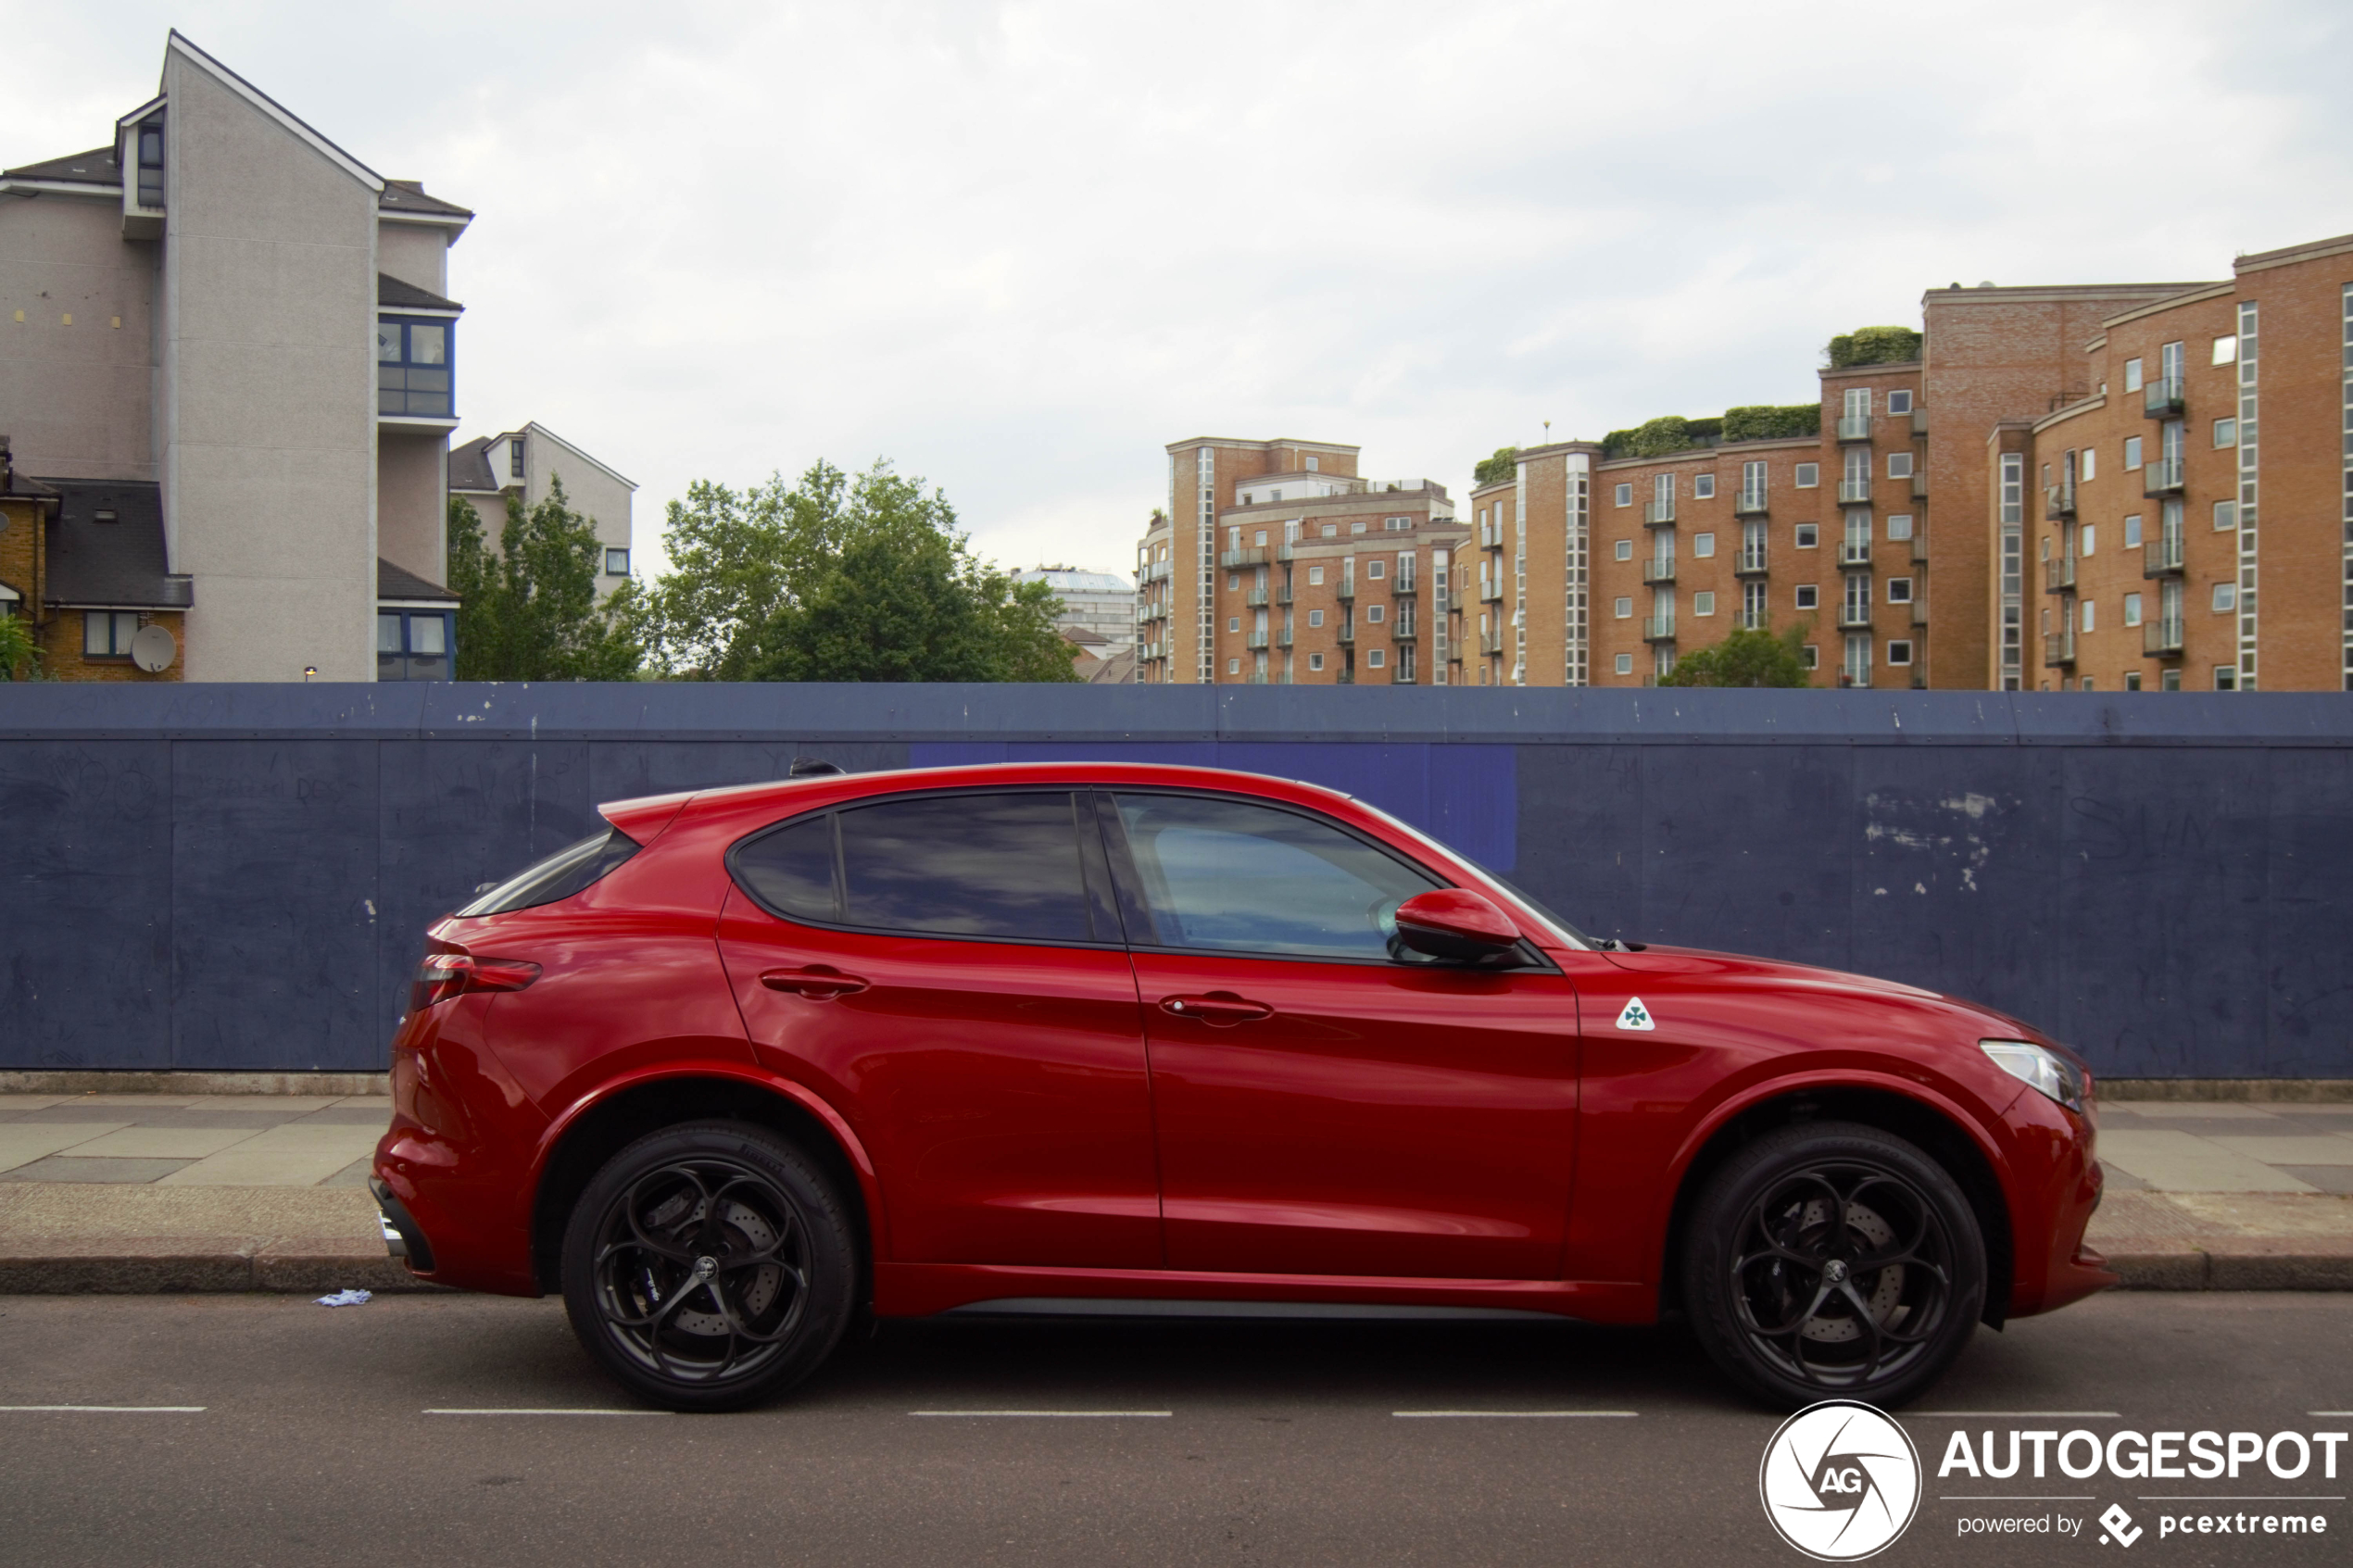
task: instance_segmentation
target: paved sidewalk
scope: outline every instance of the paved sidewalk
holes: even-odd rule
[[[0,1095],[0,1292],[415,1287],[403,1267],[385,1255],[364,1178],[390,1108],[384,1097],[81,1095]],[[2353,1289],[2353,1103],[2128,1100],[2102,1105],[2100,1144],[2108,1194],[2088,1236],[2134,1288]]]

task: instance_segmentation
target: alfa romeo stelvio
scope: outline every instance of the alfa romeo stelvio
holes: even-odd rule
[[[1955,1360],[1978,1324],[2054,1310],[2115,1282],[2082,1238],[2101,1193],[2091,1075],[2073,1054],[2015,1019],[1919,988],[1776,961],[1585,936],[1501,878],[1361,800],[1309,784],[1192,767],[1034,763],[850,775],[819,765],[786,782],[609,804],[601,830],[484,892],[432,928],[391,1058],[395,1112],[373,1165],[389,1244],[426,1280],[527,1297],[560,1290],[582,1344],[626,1388],[673,1410],[733,1409],[772,1397],[818,1368],[861,1314],[1514,1311],[1621,1325],[1682,1317],[1725,1374],[1784,1407],[1838,1396],[1893,1405],[1923,1389]]]

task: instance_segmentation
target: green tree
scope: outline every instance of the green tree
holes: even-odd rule
[[[519,491],[508,492],[508,514],[496,552],[491,549],[478,512],[461,495],[449,499],[447,586],[461,598],[457,628],[457,678],[463,680],[555,681],[623,681],[636,678],[643,658],[635,628],[641,598],[635,583],[624,583],[600,605],[596,592],[603,548],[590,520],[569,508],[560,480],[537,507],[524,508]]]
[[[1658,681],[1665,687],[1805,687],[1811,682],[1803,661],[1803,645],[1810,624],[1802,621],[1776,633],[1763,630],[1733,629],[1722,642],[1680,657],[1670,672]]]
[[[1491,457],[1478,461],[1474,472],[1475,488],[1516,478],[1518,447],[1507,445],[1496,449]]]
[[[0,608],[0,679],[11,682],[34,679],[41,654],[29,618]]]

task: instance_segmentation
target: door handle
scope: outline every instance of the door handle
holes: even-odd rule
[[[802,969],[779,969],[763,972],[759,977],[762,985],[776,991],[799,994],[811,999],[822,1001],[867,989],[869,983],[822,965],[814,965]]]
[[[1275,1010],[1268,1005],[1242,998],[1231,992],[1220,991],[1199,995],[1176,995],[1163,998],[1159,1004],[1162,1010],[1174,1016],[1197,1020],[1215,1027],[1226,1027],[1271,1016]]]

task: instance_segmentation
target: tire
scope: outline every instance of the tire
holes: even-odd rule
[[[1683,1291],[1692,1327],[1714,1361],[1741,1386],[1776,1407],[1793,1410],[1832,1397],[1897,1406],[1934,1383],[1966,1347],[1982,1311],[1986,1289],[1985,1248],[1973,1210],[1948,1173],[1917,1147],[1888,1133],[1851,1123],[1786,1125],[1744,1147],[1709,1178],[1692,1211],[1681,1261]]]
[[[622,1386],[648,1403],[682,1412],[747,1408],[774,1396],[812,1374],[832,1354],[854,1311],[858,1273],[851,1227],[841,1198],[820,1169],[783,1138],[763,1128],[736,1122],[703,1122],[670,1127],[638,1139],[613,1156],[586,1185],[571,1213],[564,1235],[561,1273],[568,1315],[582,1345]]]

